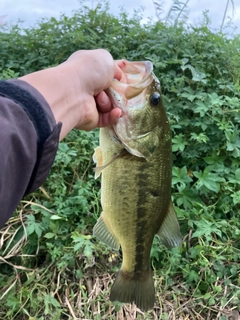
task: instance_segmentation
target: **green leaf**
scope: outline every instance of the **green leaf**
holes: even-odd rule
[[[182,60],[181,58],[182,65],[186,65],[189,60],[188,58],[183,58]]]
[[[186,143],[188,142],[184,141],[184,136],[181,134],[177,135],[172,139],[172,151],[174,152],[180,150],[178,151],[182,151],[184,150],[186,145],[188,144]]]
[[[48,314],[51,313],[49,314],[53,313],[51,311],[51,306],[58,307],[60,307],[60,303],[53,297],[50,295],[45,293],[44,296],[45,309],[44,314]]]
[[[196,271],[192,270],[189,272],[188,278],[188,282],[193,282],[197,283],[199,280],[199,275]]]
[[[208,302],[208,305],[211,306],[216,304],[216,300],[212,297],[211,297]]]
[[[236,180],[238,180],[240,184],[240,168],[235,171],[235,176]]]
[[[52,220],[62,220],[63,218],[57,215],[53,215],[49,218]]]
[[[34,224],[31,224],[27,226],[26,229],[28,235],[31,235],[33,232],[34,234],[35,228]]]
[[[193,238],[198,237],[205,237],[207,241],[210,241],[212,239],[212,235],[215,233],[216,234],[220,237],[222,237],[222,233],[220,229],[216,227],[217,226],[213,223],[204,219],[200,221],[195,221],[194,223],[197,227],[197,229],[192,235]]]
[[[42,224],[36,223],[35,222],[34,228],[36,233],[39,238],[41,237],[43,229],[41,225]]]
[[[220,184],[221,182],[225,182],[225,179],[221,177],[216,173],[214,173],[210,172],[211,168],[210,165],[209,167],[205,167],[207,168],[202,172],[202,171],[199,172],[195,171],[194,170],[193,175],[199,179],[198,181],[197,188],[199,189],[203,186],[204,186],[208,189],[217,193],[220,189]]]
[[[208,300],[212,297],[212,293],[206,293],[203,297],[204,300]]]
[[[92,255],[92,249],[91,245],[86,245],[84,249],[84,253],[86,257],[90,258]]]
[[[50,239],[56,236],[56,234],[49,232],[45,234],[44,237],[48,239]]]
[[[80,249],[84,246],[84,243],[83,242],[79,242],[75,244],[74,247],[74,252],[78,251]]]

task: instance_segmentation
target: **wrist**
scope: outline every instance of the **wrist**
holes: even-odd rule
[[[48,103],[51,109],[57,123],[62,121],[62,128],[60,136],[60,141],[75,127],[79,124],[79,119],[84,118],[84,114],[81,114],[82,108],[79,108],[82,104],[83,106],[86,95],[85,90],[81,90],[81,86],[75,82],[69,69],[68,65],[63,63],[61,65],[43,70],[24,76],[19,78],[27,82],[38,90],[43,96]],[[76,117],[76,108],[79,114]]]

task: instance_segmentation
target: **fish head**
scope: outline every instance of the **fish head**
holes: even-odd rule
[[[166,139],[170,139],[170,130],[166,114],[162,103],[160,82],[153,72],[153,67],[152,62],[148,61],[136,62],[131,62],[126,60],[122,60],[121,68],[123,72],[123,78],[119,81],[114,79],[108,91],[108,95],[112,101],[114,107],[119,107],[122,111],[122,116],[114,126],[112,131],[116,138],[130,154],[149,160],[155,152],[157,148],[161,146]]]

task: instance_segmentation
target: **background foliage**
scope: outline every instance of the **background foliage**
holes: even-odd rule
[[[174,158],[172,192],[184,239],[181,247],[168,250],[155,241],[151,253],[151,262],[154,269],[157,292],[156,306],[153,311],[143,314],[133,306],[110,303],[108,297],[113,272],[117,270],[120,264],[119,256],[91,237],[92,228],[101,211],[99,198],[100,182],[94,180],[92,154],[98,143],[98,130],[89,133],[73,131],[61,144],[49,178],[41,188],[22,202],[14,216],[0,232],[0,319],[7,319],[156,319],[228,319],[240,310],[240,175],[239,160],[240,150],[239,127],[240,76],[239,35],[233,38],[221,33],[214,33],[209,29],[207,16],[200,27],[191,27],[183,22],[166,25],[162,22],[142,24],[140,12],[131,18],[123,10],[117,18],[109,14],[107,3],[93,10],[83,7],[72,16],[40,21],[35,27],[22,30],[18,25],[0,30],[0,75],[3,80],[61,63],[73,52],[79,49],[91,49],[102,47],[110,51],[115,59],[142,60],[150,59],[154,64],[154,70],[161,82],[165,105],[171,123]]]

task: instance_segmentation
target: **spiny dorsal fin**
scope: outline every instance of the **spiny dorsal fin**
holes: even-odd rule
[[[171,248],[180,245],[182,241],[182,237],[176,214],[171,200],[170,202],[168,212],[165,218],[163,223],[160,228],[157,234],[159,236],[160,240],[166,247]]]

